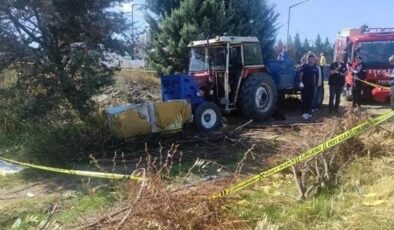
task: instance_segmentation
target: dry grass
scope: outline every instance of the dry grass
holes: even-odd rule
[[[221,181],[209,181],[192,186],[176,185],[170,176],[171,168],[174,164],[173,160],[179,158],[181,154],[176,145],[152,157],[147,149],[143,165],[140,161],[137,166],[144,165],[144,169],[137,170],[141,176],[145,176],[150,179],[145,184],[129,183],[120,185],[119,192],[126,196],[126,202],[110,211],[104,208],[99,216],[92,216],[93,221],[79,229],[250,229],[255,226],[258,230],[297,229],[391,229],[394,225],[392,220],[394,204],[394,161],[392,149],[393,133],[385,130],[393,130],[392,126],[386,127],[387,123],[383,128],[378,128],[370,131],[338,148],[334,154],[346,154],[344,158],[337,158],[341,166],[338,172],[341,187],[337,187],[325,193],[315,194],[302,202],[295,202],[291,195],[296,192],[288,176],[276,175],[239,194],[244,199],[208,200],[209,196],[227,186],[232,178]],[[323,127],[305,127],[300,130],[300,134],[307,132],[316,132],[316,138],[325,138],[323,131],[331,132],[330,136],[342,131],[346,122],[360,123],[351,115],[344,120],[338,119],[327,120]],[[308,141],[319,143],[321,141],[311,138],[302,143],[306,146],[312,146]],[[234,211],[233,206],[243,206],[242,214]],[[205,163],[196,162],[193,167],[199,166],[204,167]],[[319,128],[324,130],[319,134],[315,130]]]
[[[278,175],[267,180],[274,185],[268,187],[269,193],[262,195],[262,191],[255,187],[241,193],[241,197],[249,194],[246,199],[240,201],[229,198],[222,200],[211,200],[207,197],[227,186],[239,174],[221,181],[208,181],[191,186],[175,185],[170,173],[175,160],[183,157],[175,144],[166,152],[161,149],[159,154],[154,157],[146,149],[146,157],[142,158],[145,164],[138,162],[137,166],[144,165],[144,169],[137,170],[141,176],[146,176],[149,180],[141,184],[133,183],[124,185],[120,190],[124,192],[127,197],[126,202],[111,213],[103,215],[86,226],[82,226],[83,229],[248,229],[256,224],[256,229],[337,229],[344,225],[353,228],[365,228],[360,223],[373,229],[386,221],[388,227],[394,204],[393,177],[392,164],[394,160],[390,154],[393,137],[392,133],[377,128],[366,133],[361,137],[350,140],[344,144],[331,150],[327,153],[335,156],[329,172],[338,184],[343,186],[337,194],[338,188],[332,188],[330,183],[326,183],[327,189],[321,193],[317,192],[307,198],[301,203],[296,203],[291,196],[283,196],[282,190],[286,195],[296,191],[288,178]],[[309,136],[309,138],[280,147],[279,153],[285,151],[290,153],[279,155],[282,161],[301,151],[314,146],[331,137],[357,124],[366,117],[366,114],[346,114],[343,119],[335,118],[329,118],[321,124],[313,127],[307,126],[301,128],[299,136]],[[380,216],[370,219],[368,213],[371,208]],[[233,210],[232,206],[243,206],[242,215]],[[204,167],[205,163],[197,162],[192,167]],[[383,157],[371,163],[372,157]],[[314,163],[321,158],[316,158],[307,163]],[[239,166],[245,162],[243,157]],[[375,206],[381,207],[385,205],[382,210]]]
[[[15,84],[17,80],[17,71],[13,70],[6,69],[0,72],[0,89],[2,88],[6,88],[11,86]]]
[[[321,154],[307,161],[303,162],[292,168],[292,171],[299,193],[298,199],[304,199],[318,192],[326,187],[332,187],[338,183],[338,171],[344,167],[349,162],[368,153],[364,145],[358,137],[351,139],[340,145],[336,146]],[[276,165],[318,145],[338,134],[342,133],[358,124],[367,118],[367,114],[360,114],[346,113],[342,119],[333,117],[325,119],[321,124],[309,126],[304,126],[299,132],[300,140],[288,143],[279,147],[279,152],[282,154],[271,159],[270,164]]]
[[[147,87],[159,87],[160,85],[160,79],[157,73],[158,72],[152,71],[142,70],[122,69],[122,70],[116,73],[115,75],[120,77],[127,81],[134,81],[139,83]]]
[[[389,122],[363,133],[360,137],[352,139],[324,154],[326,157],[330,154],[335,156],[330,172],[334,180],[326,183],[326,187],[317,192],[312,193],[301,202],[295,202],[296,186],[292,185],[290,171],[284,176],[279,174],[256,185],[250,190],[242,191],[241,200],[234,210],[252,226],[257,223],[256,228],[271,229],[394,229],[393,211],[394,203],[394,150],[392,146],[394,139],[394,125]],[[321,141],[357,124],[364,120],[366,114],[348,114],[342,119],[328,119],[321,126],[313,127],[305,127],[300,130],[300,135],[310,134],[308,140],[302,140],[299,144],[289,143],[281,148],[290,151],[299,152],[322,142]],[[301,164],[296,167],[301,171],[307,169],[311,166],[312,172],[308,171],[307,186],[316,183],[315,162],[320,162],[321,158],[317,157],[305,164]],[[282,154],[282,160],[277,160],[281,163],[293,155]]]
[[[140,183],[126,183],[119,190],[125,193],[127,201],[120,207],[113,212],[102,216],[86,226],[82,226],[81,229],[247,229],[247,223],[234,215],[229,213],[226,207],[229,203],[225,200],[212,200],[208,198],[222,187],[229,184],[229,179],[218,182],[214,182],[209,180],[203,181],[199,180],[195,183],[190,184],[187,180],[191,175],[192,171],[197,171],[216,163],[197,159],[195,163],[182,178],[178,178],[179,184],[177,184],[171,174],[176,163],[180,166],[182,159],[182,152],[178,149],[179,145],[173,145],[168,149],[160,148],[158,153],[154,155],[146,146],[146,157],[140,159],[135,168],[139,168],[134,172],[138,175],[150,179]],[[144,169],[139,167],[144,165]]]

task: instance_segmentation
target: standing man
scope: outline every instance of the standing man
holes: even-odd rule
[[[318,109],[320,106],[321,99],[324,98],[323,81],[322,69],[320,65],[319,64],[317,57],[316,60],[315,67],[316,67],[318,72],[317,73],[316,80],[315,91],[312,104],[312,111],[313,113],[318,111]]]
[[[313,99],[314,97],[316,81],[318,73],[318,71],[315,65],[316,61],[315,55],[311,54],[310,53],[307,57],[307,63],[303,65],[302,65],[300,73],[300,85],[299,85],[302,90],[302,106],[301,110],[303,119],[307,120],[312,117],[311,112]]]
[[[343,62],[343,61],[342,57],[338,56],[337,55],[336,59],[337,60],[330,65],[329,87],[329,93],[330,91],[329,100],[329,113],[333,112],[338,113],[339,111],[340,100],[341,94],[342,89],[345,83],[346,67],[346,66]],[[334,101],[335,99],[335,103],[334,105]]]
[[[386,73],[385,76],[391,78],[393,78],[389,83],[390,83],[390,91],[391,105],[391,109],[394,110],[394,72],[394,68],[393,68],[391,72],[391,75],[390,73]],[[390,55],[389,61],[390,65],[394,67],[394,56],[393,54],[391,57]]]
[[[358,80],[365,80],[366,73],[366,69],[361,56],[356,56],[355,59],[356,63],[356,67],[354,70],[351,66],[350,69],[351,70],[353,77],[352,91],[353,101],[353,108],[357,108],[355,107],[361,108],[361,91],[363,83]]]

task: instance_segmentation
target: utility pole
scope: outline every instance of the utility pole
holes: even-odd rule
[[[296,6],[300,5],[309,1],[310,0],[305,0],[300,2],[299,2],[290,6],[289,5],[288,11],[288,15],[287,30],[287,45],[289,45],[290,36],[289,31],[290,23],[291,9]]]
[[[131,3],[131,27],[132,25],[131,32],[131,36],[132,36],[131,40],[132,44],[131,55],[132,60],[136,59],[135,58],[135,39],[134,22],[134,6],[140,6],[145,8],[148,7],[144,4],[137,4]]]

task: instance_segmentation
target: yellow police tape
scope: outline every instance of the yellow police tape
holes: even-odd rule
[[[67,174],[81,176],[109,179],[125,179],[136,180],[140,181],[145,179],[146,178],[139,177],[132,175],[121,174],[109,173],[97,172],[87,171],[73,170],[63,169],[51,167],[37,165],[26,163],[21,162],[1,157],[0,156],[0,160],[6,161],[7,162],[16,164],[27,167],[48,171]]]
[[[361,124],[341,134],[336,136],[329,140],[303,153],[298,156],[283,163],[268,170],[262,172],[250,178],[240,182],[218,193],[214,194],[211,198],[219,198],[236,192],[255,183],[264,178],[277,173],[283,170],[299,163],[306,160],[316,156],[333,147],[351,138],[360,134],[367,129],[375,126],[389,119],[394,116],[394,110],[371,120],[369,118],[368,121]]]
[[[380,88],[389,90],[390,88],[391,87],[384,86],[369,82],[356,78],[357,80],[371,86],[376,88]]]

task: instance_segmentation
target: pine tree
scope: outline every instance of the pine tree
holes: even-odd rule
[[[245,36],[257,36],[260,42],[262,50],[262,54],[264,59],[274,57],[274,52],[273,47],[274,47],[277,28],[276,22],[279,15],[275,10],[274,6],[270,5],[267,0],[247,0],[241,1],[235,0],[231,0],[230,3],[233,7],[235,11],[235,19],[233,23],[238,26],[237,27],[234,35]]]
[[[80,1],[59,0],[49,1],[3,0],[0,6],[0,53],[6,53],[7,59],[1,59],[0,63],[3,67],[11,65],[14,67],[24,64],[31,67],[18,78],[19,84],[26,91],[35,87],[45,90],[40,96],[34,100],[39,107],[45,104],[49,106],[56,105],[59,100],[66,100],[83,116],[89,114],[90,97],[99,91],[100,87],[111,82],[111,71],[103,67],[101,61],[105,58],[104,51],[109,49],[121,52],[124,47],[121,41],[114,38],[127,29],[126,18],[119,12],[110,11],[107,9],[123,2],[122,0]],[[44,107],[41,112],[46,112],[50,107]]]
[[[275,52],[275,55],[276,57],[279,56],[279,55],[282,51],[285,45],[282,40],[279,40],[275,46],[274,48]]]
[[[308,52],[312,51],[312,48],[308,40],[305,38],[303,43],[302,46],[302,50],[304,54]]]
[[[297,33],[296,33],[293,44],[294,54],[294,60],[296,63],[300,62],[301,58],[303,57],[304,53],[303,44],[302,46],[300,35]]]
[[[314,51],[316,55],[318,55],[324,51],[323,43],[321,38],[320,34],[318,34],[314,43],[313,51]]]
[[[180,4],[181,0],[147,0],[146,3],[146,4],[151,12],[152,12],[160,17],[164,17],[166,13],[167,14],[170,14],[172,10],[178,8]]]
[[[323,49],[322,49],[324,54],[326,55],[327,61],[328,62],[332,62],[333,60],[333,55],[334,51],[333,44],[330,43],[328,39],[329,38],[326,38],[324,43],[323,45]]]
[[[183,72],[187,70],[188,58],[188,52],[187,45],[190,41],[223,35],[252,36],[257,36],[260,40],[264,57],[273,56],[273,46],[277,29],[276,25],[277,15],[272,6],[268,4],[266,0],[249,0],[245,1],[229,0],[225,1],[207,0],[185,0],[180,3],[179,8],[172,10],[170,14],[163,17],[158,23],[155,27],[151,29],[151,39],[147,53],[148,60],[152,67],[156,69],[161,73]]]

